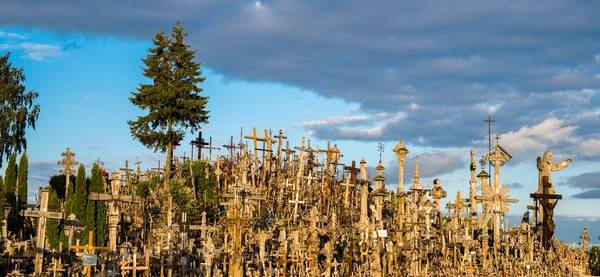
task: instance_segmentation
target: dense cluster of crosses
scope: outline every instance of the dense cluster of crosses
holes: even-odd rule
[[[77,222],[76,218],[59,211],[48,211],[48,188],[39,189],[39,208],[27,210],[23,214],[37,221],[37,236],[32,250],[35,254],[35,273],[56,275],[77,273],[131,276],[270,276],[471,276],[489,274],[508,276],[557,276],[578,275],[586,272],[589,235],[583,229],[581,247],[570,247],[554,238],[553,208],[561,197],[554,191],[550,172],[565,168],[571,160],[553,164],[550,151],[538,159],[539,181],[537,190],[531,194],[533,218],[529,219],[529,210],[521,223],[510,227],[504,218],[510,204],[518,201],[508,196],[508,188],[502,185],[500,169],[512,157],[497,143],[484,155],[478,170],[475,152],[471,151],[468,197],[464,198],[460,192],[446,205],[447,213],[439,204],[447,194],[438,178],[430,186],[421,183],[418,159],[412,174],[412,185],[405,190],[404,166],[409,151],[401,140],[394,148],[398,166],[398,184],[395,190],[387,189],[382,161],[375,165],[376,176],[368,176],[366,161],[340,164],[342,154],[336,145],[320,148],[303,141],[292,148],[281,130],[274,136],[268,130],[260,137],[254,128],[252,134],[243,136],[237,144],[224,145],[228,153],[213,160],[211,155],[202,160],[209,176],[214,176],[217,202],[211,206],[197,199],[197,218],[188,221],[188,214],[175,204],[166,181],[144,197],[134,195],[137,184],[154,178],[161,184],[168,179],[176,181],[191,176],[193,158],[183,163],[177,158],[172,176],[165,176],[161,166],[147,172],[125,168],[113,173],[106,182],[105,193],[93,193],[88,198],[107,203],[108,239],[106,245],[94,246],[91,231],[86,246],[73,239],[72,234],[81,230],[68,223],[69,251],[58,255],[47,249],[44,234],[46,220],[59,219]],[[68,149],[61,163],[69,176],[76,161]],[[6,219],[3,227],[4,251],[11,254],[18,242],[11,241],[6,233]],[[207,145],[201,136],[191,143],[198,147],[198,157]],[[157,217],[147,216],[152,208],[161,210]],[[63,264],[64,256],[70,257],[71,263]],[[196,184],[186,190],[193,194]],[[488,163],[493,172],[483,170]]]

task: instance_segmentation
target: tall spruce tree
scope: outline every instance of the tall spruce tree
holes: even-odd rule
[[[94,201],[88,199],[86,208],[85,225],[84,232],[86,235],[89,230],[94,231],[95,245],[103,245],[106,238],[107,227],[106,216],[106,208],[104,202],[100,201]],[[100,167],[95,163],[92,168],[89,189],[89,193],[93,192],[104,193],[104,187],[102,173]]]
[[[16,202],[17,200],[17,206],[19,210],[25,207],[27,203],[28,185],[28,157],[26,153],[23,153],[21,156],[18,167],[18,171],[17,186],[15,193],[17,197]]]
[[[145,65],[144,76],[152,80],[152,84],[141,84],[136,92],[133,92],[130,101],[148,114],[140,116],[135,120],[128,121],[133,137],[149,148],[166,153],[165,184],[167,184],[170,173],[174,147],[180,143],[184,136],[184,130],[189,129],[195,131],[200,128],[200,124],[208,122],[208,112],[205,108],[208,98],[200,95],[202,89],[197,85],[205,80],[201,75],[201,63],[194,61],[195,53],[184,41],[187,34],[178,22],[172,29],[170,38],[163,32],[158,32],[153,39],[154,47],[149,49],[149,53],[143,61]]]
[[[29,127],[35,129],[35,123],[38,117],[40,109],[39,105],[34,102],[39,95],[33,91],[27,91],[23,83],[26,79],[22,69],[13,67],[9,60],[10,54],[8,53],[4,55],[0,55],[0,123],[0,162],[1,167],[4,157],[20,151],[27,148],[27,142],[25,132]]]

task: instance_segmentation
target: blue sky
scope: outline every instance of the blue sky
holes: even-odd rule
[[[67,145],[77,154],[77,159],[89,167],[92,161],[100,158],[111,171],[139,158],[145,167],[154,167],[156,160],[164,158],[132,140],[126,123],[140,112],[127,99],[142,81],[142,61],[155,31],[169,28],[179,19],[190,34],[188,38],[204,65],[206,81],[202,86],[209,99],[210,121],[203,129],[219,146],[227,142],[232,135],[237,141],[241,126],[246,134],[253,128],[282,129],[294,144],[304,136],[323,148],[328,140],[337,143],[344,153],[344,161],[366,159],[371,166],[377,161],[377,142],[382,141],[387,145],[383,161],[388,169],[390,183],[395,183],[393,147],[398,139],[405,139],[411,152],[410,164],[418,154],[426,186],[435,178],[441,178],[452,199],[458,190],[467,193],[469,148],[475,148],[479,158],[487,146],[485,118],[489,112],[495,117],[494,134],[500,135],[500,143],[515,157],[502,171],[502,181],[521,202],[511,206],[510,215],[521,215],[537,180],[535,158],[547,149],[554,150],[556,159],[571,157],[575,160],[572,166],[554,175],[557,190],[565,196],[555,212],[566,223],[558,226],[558,236],[574,242],[581,226],[591,226],[591,234],[600,233],[600,122],[598,118],[600,75],[600,21],[594,13],[599,8],[596,3],[580,1],[551,1],[540,3],[522,1],[456,2],[450,8],[446,2],[384,1],[376,5],[355,1],[330,2],[314,1],[244,1],[226,4],[212,1],[166,3],[151,0],[141,7],[132,2],[107,1],[101,5],[86,3],[74,5],[68,1],[55,1],[52,5],[25,1],[7,1],[0,4],[0,53],[11,52],[11,62],[25,70],[27,87],[38,92],[42,110],[37,129],[28,131],[30,163],[30,199],[57,169],[56,162]],[[176,153],[189,155],[189,147],[186,142]]]

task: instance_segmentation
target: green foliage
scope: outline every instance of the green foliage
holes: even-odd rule
[[[47,219],[46,230],[46,237],[50,245],[50,249],[59,250],[60,242],[62,242],[62,248],[61,250],[66,249],[68,242],[66,236],[63,231],[64,227],[62,220],[52,219]],[[48,201],[48,209],[51,211],[60,211],[60,201],[57,192],[52,189],[50,189]]]
[[[19,210],[26,206],[27,202],[28,186],[28,157],[26,153],[23,153],[21,156],[18,167],[17,190],[15,193],[18,195],[17,204]]]
[[[9,231],[16,234],[20,228],[20,217],[17,208],[18,208],[15,196],[15,191],[17,179],[17,172],[16,155],[12,153],[9,158],[5,174],[2,191],[4,195],[7,205],[11,207],[11,210],[8,219]]]
[[[76,177],[74,185],[75,191],[70,198],[71,205],[69,213],[74,213],[77,218],[81,223],[85,222],[86,210],[87,205],[88,191],[85,173],[85,167],[81,163],[78,168]]]
[[[103,245],[106,239],[107,226],[106,209],[105,203],[101,201],[94,201],[88,199],[86,209],[84,234],[87,234],[89,230],[94,231],[95,245]],[[98,164],[94,164],[92,168],[89,188],[89,192],[103,193],[105,188],[101,170]]]
[[[186,212],[189,219],[196,218],[198,217],[198,211],[197,207],[196,200],[190,187],[188,187],[176,181],[172,181],[169,185],[169,192],[173,199],[173,203],[178,207],[180,212]]]
[[[66,188],[66,177],[63,173],[59,175],[55,175],[50,177],[49,184],[51,188],[51,189],[55,191],[59,200],[64,201]],[[70,179],[70,183],[74,183],[75,181],[75,177],[71,175]]]
[[[143,61],[145,65],[144,76],[152,80],[152,84],[141,84],[135,93],[133,91],[130,101],[148,114],[138,116],[136,120],[128,121],[133,138],[138,140],[145,146],[154,150],[167,153],[167,173],[169,173],[173,147],[179,144],[183,138],[185,129],[198,130],[201,124],[208,122],[208,112],[205,107],[208,98],[200,95],[202,89],[197,85],[205,80],[201,76],[200,63],[194,61],[195,52],[184,41],[186,34],[178,22],[169,37],[162,31],[156,34],[153,40],[154,47],[150,48],[147,56]]]
[[[5,157],[27,148],[27,143],[25,133],[26,129],[30,127],[35,129],[35,123],[38,117],[40,109],[39,105],[34,103],[39,94],[33,91],[27,92],[23,83],[26,79],[22,69],[13,67],[9,60],[10,54],[8,53],[0,57],[0,123],[0,142],[0,167]]]
[[[159,182],[159,181],[158,177],[154,177],[149,180],[145,180],[140,182],[137,186],[136,191],[136,195],[138,195],[144,198],[148,197],[150,194],[150,190],[155,190]]]
[[[592,246],[590,250],[589,251],[589,267],[591,275],[596,276],[600,275],[600,246]]]
[[[192,163],[194,183],[196,187],[195,186],[195,190],[200,202],[206,205],[213,205],[217,204],[216,193],[216,189],[217,185],[216,176],[214,173],[214,170],[210,164],[205,161],[197,160]]]
[[[16,162],[16,155],[12,153],[9,157],[7,166],[6,168],[4,181],[2,190],[7,198],[12,203],[15,196],[15,191],[17,179],[17,172],[18,170]]]

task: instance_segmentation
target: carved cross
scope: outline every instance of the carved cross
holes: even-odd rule
[[[62,158],[61,160],[57,162],[57,164],[62,166],[61,173],[62,173],[66,176],[66,180],[65,199],[68,199],[68,193],[70,189],[70,176],[72,175],[74,167],[78,165],[79,163],[74,159],[75,155],[76,154],[72,152],[68,146],[65,151],[61,154]]]

